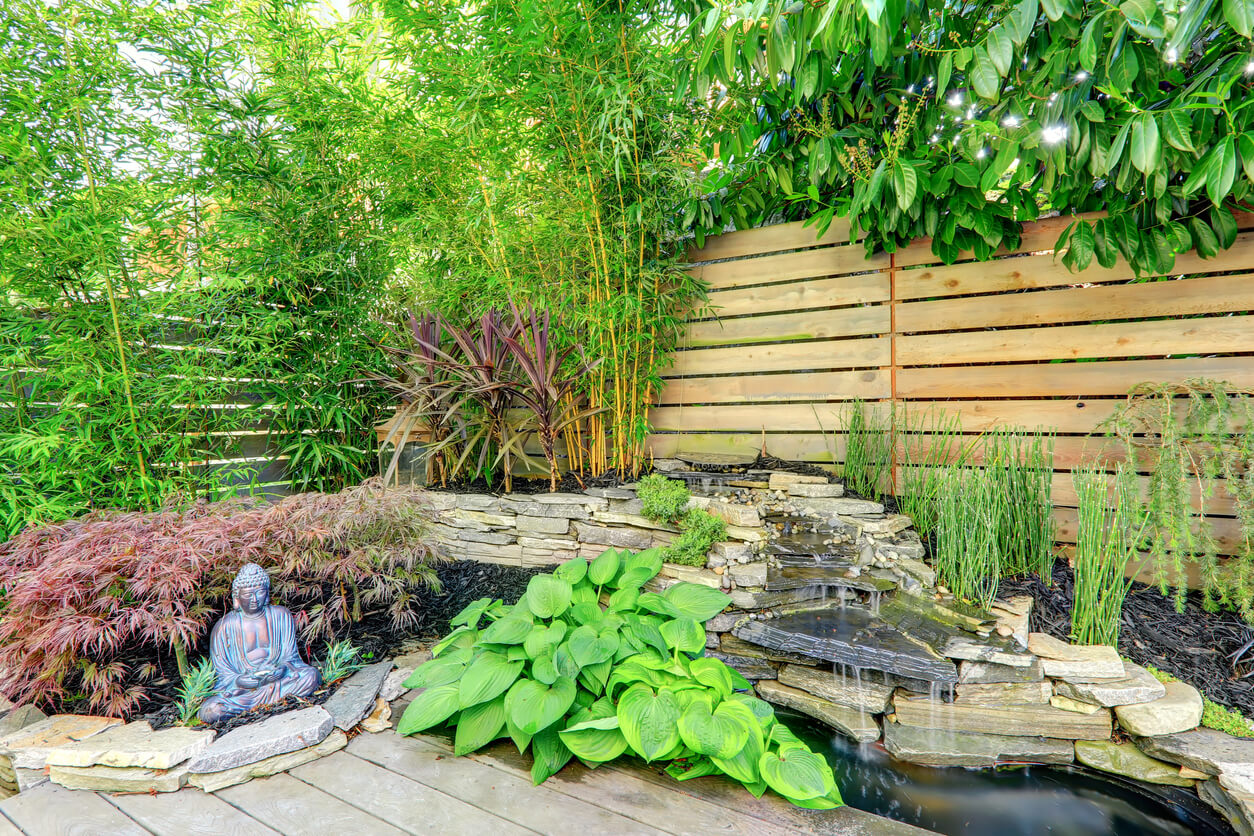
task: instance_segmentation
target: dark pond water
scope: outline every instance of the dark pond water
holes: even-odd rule
[[[1113,780],[1079,767],[1023,767],[988,770],[925,767],[894,761],[879,745],[862,747],[794,715],[781,715],[798,735],[830,761],[845,802],[850,806],[951,836],[1190,836],[1233,836],[1230,827],[1191,791],[1176,788],[1157,787]]]

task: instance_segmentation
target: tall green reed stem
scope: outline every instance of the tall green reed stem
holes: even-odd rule
[[[1114,478],[1113,491],[1110,476],[1091,464],[1073,471],[1072,477],[1078,499],[1078,526],[1074,565],[1075,585],[1071,634],[1073,641],[1080,644],[1117,646],[1122,607],[1133,581],[1127,577],[1127,567],[1140,541],[1148,519],[1135,493],[1135,486],[1130,474],[1120,467]]]

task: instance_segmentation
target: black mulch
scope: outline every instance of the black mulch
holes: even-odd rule
[[[1236,709],[1249,716],[1254,715],[1254,666],[1247,659],[1234,667],[1231,657],[1254,638],[1254,631],[1236,614],[1229,612],[1209,613],[1201,607],[1201,595],[1189,594],[1183,613],[1177,612],[1171,597],[1162,595],[1157,588],[1136,583],[1126,599],[1121,619],[1119,651],[1137,664],[1153,666],[1201,689],[1213,701]],[[1069,634],[1073,591],[1073,574],[1068,566],[1060,564],[1055,567],[1052,587],[1048,587],[1036,576],[1003,580],[999,589],[999,597],[1030,593],[1035,600],[1030,619],[1030,629],[1066,640]]]
[[[347,639],[360,649],[365,661],[378,661],[394,655],[406,644],[431,642],[447,633],[449,621],[469,603],[482,597],[499,598],[511,605],[521,598],[531,577],[545,571],[467,561],[454,561],[437,566],[442,590],[423,590],[416,595],[409,609],[416,620],[412,626],[400,631],[394,629],[390,616],[384,611],[369,612],[338,639]],[[139,712],[156,728],[172,725],[177,719],[176,700],[178,683],[173,677],[162,683],[148,685],[146,701]],[[334,688],[326,688],[307,699],[291,700],[211,726],[221,732],[294,708],[321,704],[332,695]],[[315,658],[326,648],[320,645],[302,648],[305,659]],[[206,647],[198,650],[199,655],[208,651]]]

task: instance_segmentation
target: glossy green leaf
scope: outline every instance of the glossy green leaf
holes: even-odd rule
[[[457,713],[461,706],[459,695],[459,688],[456,682],[435,687],[428,687],[416,696],[405,710],[397,726],[397,733],[407,735],[422,731],[445,721]]]
[[[706,700],[692,700],[683,710],[678,723],[681,740],[695,752],[716,758],[730,758],[745,747],[750,733],[740,718],[729,712],[712,712]]]
[[[548,649],[537,655],[534,659],[531,666],[531,676],[537,681],[547,685],[553,685],[562,674],[558,671],[555,656],[555,649]],[[574,675],[578,673],[577,668]]]
[[[938,98],[942,98],[948,89],[949,82],[952,75],[953,65],[953,52],[945,52],[942,56],[938,67],[936,79],[936,89],[938,92]]]
[[[608,603],[607,610],[613,612],[629,611],[634,609],[637,605],[640,593],[638,589],[627,587],[618,590],[611,595]]]
[[[744,783],[754,783],[761,780],[760,769],[760,760],[764,750],[765,742],[762,728],[763,720],[745,703],[727,699],[714,711],[716,715],[737,719],[746,729],[746,738],[744,746],[728,758],[714,757],[713,762],[730,776]]]
[[[527,606],[534,615],[543,619],[553,618],[566,610],[571,605],[572,584],[551,575],[536,575],[529,581],[526,593]]]
[[[1039,12],[1039,0],[1020,0],[1006,19],[1006,24],[1009,28],[1013,40],[1016,45],[1022,46],[1030,36],[1035,26]]]
[[[523,646],[529,657],[536,658],[547,650],[551,650],[559,646],[566,636],[568,627],[564,621],[556,621],[546,627],[537,626],[525,639]]]
[[[629,571],[642,568],[647,569],[651,572],[650,578],[662,570],[663,558],[661,548],[650,548],[629,555],[624,562],[624,570]]]
[[[588,563],[583,557],[576,557],[559,564],[553,572],[554,577],[561,579],[573,586],[583,580],[587,573]]]
[[[976,49],[974,59],[974,65],[970,74],[970,79],[977,95],[986,100],[996,100],[1000,90],[1000,77],[985,48],[981,47]]]
[[[576,683],[568,677],[562,677],[549,686],[536,681],[524,679],[517,682],[511,687],[506,696],[505,707],[508,717],[521,732],[533,735],[550,726],[563,716],[574,702],[576,690]]]
[[[1155,119],[1151,114],[1145,113],[1139,115],[1134,119],[1131,134],[1131,159],[1135,167],[1143,173],[1148,173],[1158,167],[1161,163],[1160,153],[1159,130]]]
[[[1250,38],[1254,29],[1254,0],[1223,0],[1223,14],[1228,23],[1237,33],[1246,38]]]
[[[592,561],[588,569],[588,578],[593,585],[600,586],[610,584],[618,574],[621,564],[620,554],[615,549],[608,549]]]
[[[729,667],[720,659],[703,657],[692,660],[689,664],[690,675],[698,682],[715,690],[721,699],[730,696],[734,689]]]
[[[529,616],[519,614],[515,612],[496,621],[480,633],[479,640],[484,643],[505,644],[522,644],[536,626]]]
[[[484,614],[494,602],[491,598],[480,598],[463,608],[449,623],[453,627],[464,625],[472,629],[476,628]]]
[[[1065,13],[1067,8],[1067,4],[1066,0],[1041,0],[1042,7],[1047,17],[1051,21],[1059,21]]]
[[[459,682],[459,697],[461,701],[461,708],[467,708],[493,699],[502,694],[515,682],[522,671],[524,665],[522,661],[510,662],[498,653],[487,652],[472,661],[465,671]]]
[[[633,750],[647,761],[652,761],[668,752],[681,742],[677,724],[682,712],[673,692],[664,687],[655,694],[651,687],[638,683],[628,688],[619,699],[617,713],[622,733]]]
[[[436,687],[458,681],[465,671],[471,655],[467,652],[457,657],[450,657],[434,659],[418,666],[411,675],[405,679],[404,686],[411,689]]]
[[[772,789],[791,800],[801,801],[827,795],[835,788],[834,779],[830,768],[821,756],[803,748],[793,748],[779,752],[767,751],[760,757],[759,768],[761,776]]]
[[[505,730],[504,695],[493,700],[463,709],[458,719],[454,742],[455,755],[464,756],[486,745],[500,736]]]
[[[616,631],[610,630],[598,631],[591,626],[585,625],[577,628],[570,634],[569,647],[572,658],[580,667],[610,660],[619,649],[619,639]]]
[[[1164,137],[1169,145],[1179,150],[1191,153],[1196,152],[1192,139],[1192,123],[1187,113],[1181,110],[1170,110],[1163,113],[1161,117]]]
[[[657,574],[653,572],[647,567],[636,567],[634,568],[626,568],[617,578],[614,582],[614,586],[621,590],[626,589],[639,589]]]
[[[1129,40],[1108,62],[1108,74],[1111,84],[1120,91],[1130,89],[1140,70],[1140,65],[1135,49]]]
[[[1014,45],[1010,36],[1004,27],[996,26],[989,32],[986,42],[986,48],[988,56],[1000,77],[1005,77],[1009,72],[1014,56]]]
[[[1237,148],[1239,155],[1241,164],[1247,178],[1254,183],[1254,133],[1248,132],[1240,135],[1237,139]]]
[[[569,726],[559,734],[567,748],[582,760],[595,763],[608,762],[622,755],[628,749],[628,742],[620,730],[618,716],[613,716],[587,720]]]
[[[531,748],[534,759],[531,774],[534,786],[541,784],[567,764],[573,755],[560,738],[560,732],[555,726],[546,728],[534,735],[531,740]]]
[[[703,623],[726,608],[732,602],[728,596],[713,588],[687,582],[681,582],[670,586],[662,595],[670,605],[673,616],[690,618]],[[645,596],[641,595],[642,602]]]
[[[1231,191],[1236,175],[1236,155],[1235,144],[1232,136],[1227,136],[1212,150],[1215,157],[1207,172],[1206,181],[1206,193],[1213,203],[1217,205],[1221,204]]]
[[[898,160],[893,169],[892,178],[894,191],[898,207],[904,211],[910,207],[914,201],[917,189],[917,175],[915,169],[908,161]]]
[[[696,653],[705,647],[705,633],[700,624],[691,619],[682,618],[664,622],[660,628],[660,632],[668,647],[681,651]]]

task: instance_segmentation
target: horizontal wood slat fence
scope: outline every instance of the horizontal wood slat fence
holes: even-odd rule
[[[1076,500],[1069,471],[1082,461],[1120,462],[1125,454],[1117,442],[1094,434],[1134,384],[1211,378],[1254,390],[1254,216],[1240,215],[1236,245],[1208,260],[1192,252],[1180,255],[1170,276],[1136,277],[1125,262],[1073,274],[1054,258],[1053,247],[1072,217],[1051,218],[1025,226],[1020,247],[988,261],[944,265],[932,254],[930,240],[918,241],[896,253],[867,256],[862,242],[850,242],[848,227],[838,220],[821,236],[797,222],[720,235],[689,253],[692,274],[709,283],[712,316],[693,318],[652,413],[651,453],[657,458],[683,453],[766,453],[783,458],[828,465],[842,461],[847,403],[857,398],[885,411],[894,406],[918,417],[930,411],[952,414],[969,437],[997,427],[1047,428],[1057,433],[1053,490],[1060,542],[1075,542]],[[1221,486],[1205,508],[1223,548],[1237,549],[1241,537],[1231,499]]]

